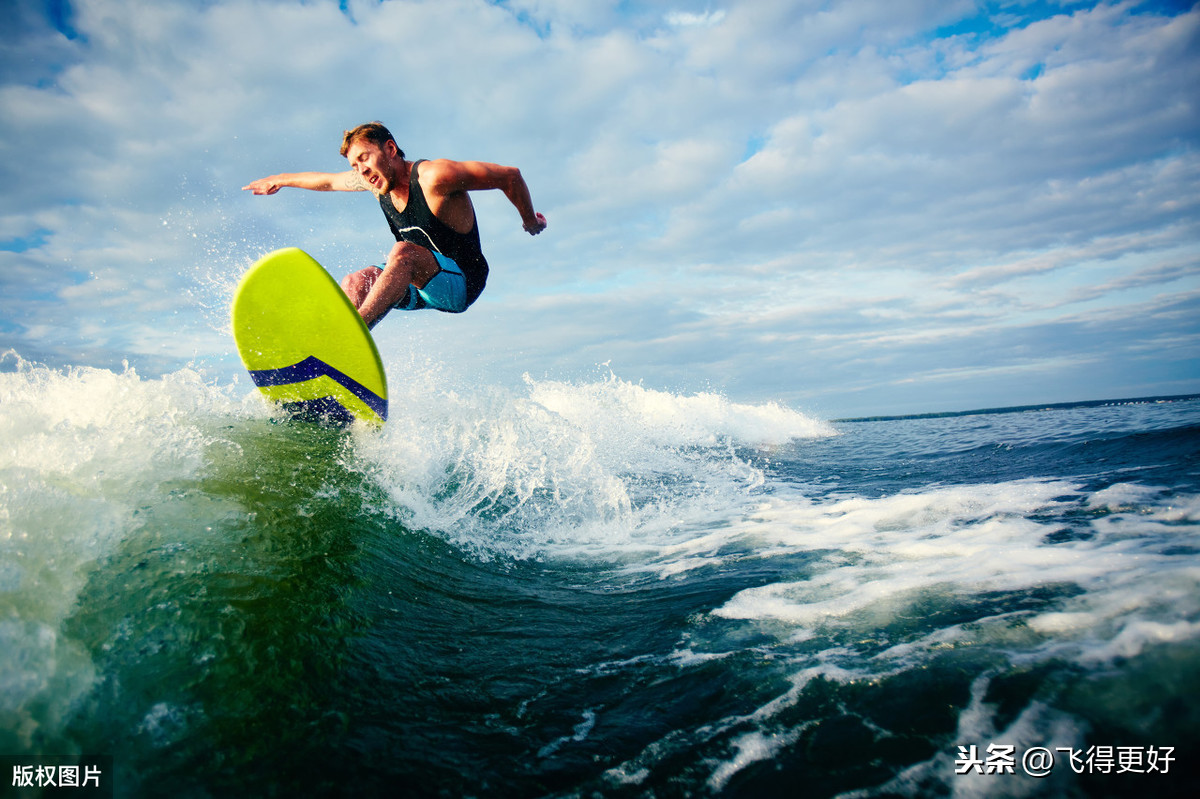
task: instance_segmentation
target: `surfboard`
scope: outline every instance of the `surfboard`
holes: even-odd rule
[[[381,426],[387,417],[386,375],[374,340],[356,309],[331,275],[312,257],[298,248],[284,248],[268,254],[256,262],[241,279],[232,303],[232,327],[239,355],[259,391],[294,417],[343,426],[357,420]]]

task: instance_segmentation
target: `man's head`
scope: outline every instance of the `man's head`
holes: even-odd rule
[[[398,176],[403,176],[404,152],[400,150],[390,132],[381,123],[371,122],[345,132],[340,153],[349,161],[351,167],[370,187],[377,194],[388,192],[394,187]]]
[[[350,148],[355,142],[360,140],[372,143],[383,150],[387,142],[391,142],[396,147],[399,158],[404,158],[404,153],[398,146],[389,130],[381,122],[368,122],[345,132],[339,153],[345,158]]]

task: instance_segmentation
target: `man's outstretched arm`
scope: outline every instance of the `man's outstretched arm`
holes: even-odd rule
[[[258,179],[243,187],[256,195],[271,195],[286,187],[298,188],[316,191],[363,191],[371,189],[355,171],[349,171],[340,173],[311,172],[295,173],[284,173]]]

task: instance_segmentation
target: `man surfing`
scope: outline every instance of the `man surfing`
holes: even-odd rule
[[[481,249],[477,222],[469,191],[501,189],[520,214],[525,231],[535,236],[547,227],[546,218],[534,210],[528,188],[518,168],[474,161],[460,162],[444,159],[409,162],[386,127],[373,121],[345,132],[340,152],[350,163],[350,171],[339,173],[310,172],[281,174],[259,179],[242,188],[258,195],[271,195],[285,186],[320,191],[372,191],[377,197],[396,241],[383,267],[371,266],[348,275],[340,284],[370,328],[392,309],[411,310],[430,308],[453,313],[463,313],[482,293],[489,269]]]

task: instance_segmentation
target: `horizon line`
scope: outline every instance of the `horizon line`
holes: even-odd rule
[[[932,412],[895,415],[879,415],[834,419],[830,423],[851,423],[936,418],[1052,410],[1113,405],[1165,403],[1200,399],[1200,394],[1190,394],[1079,401],[1054,403],[1047,403],[956,411]]]

